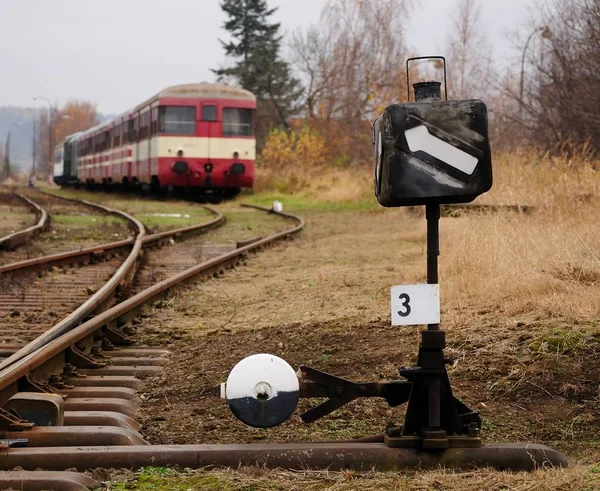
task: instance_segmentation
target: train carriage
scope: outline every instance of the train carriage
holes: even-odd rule
[[[68,137],[65,142],[73,156],[73,162],[63,174],[55,177],[57,184],[76,181],[91,186],[101,184],[107,187],[114,184],[147,186],[154,190],[165,189],[175,190],[184,189],[233,196],[242,188],[252,187],[254,178],[255,143],[254,130],[255,96],[248,91],[220,84],[200,83],[175,86],[165,89],[133,109],[109,121]],[[73,175],[66,175],[67,170]]]

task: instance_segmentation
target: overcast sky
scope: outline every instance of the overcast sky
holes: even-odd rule
[[[87,99],[97,103],[99,112],[120,113],[167,86],[196,81],[215,80],[209,68],[217,68],[224,62],[223,51],[217,38],[225,36],[221,28],[225,18],[216,0],[0,0],[0,105],[31,106],[44,104],[31,101],[35,95],[45,96],[61,106],[70,98]],[[454,0],[421,0],[421,5],[412,16],[407,40],[415,55],[442,54]],[[484,20],[497,53],[507,53],[509,49],[506,33],[525,23],[533,0],[482,0]],[[270,5],[279,7],[276,17],[285,32],[317,22],[325,0],[269,0]]]

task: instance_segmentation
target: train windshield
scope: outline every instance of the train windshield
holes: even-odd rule
[[[223,108],[223,136],[253,136],[253,117],[254,109]]]
[[[178,106],[161,106],[159,109],[159,115],[160,133],[166,134],[195,135],[196,113],[196,107]]]
[[[62,146],[56,148],[54,154],[54,162],[57,163],[61,162],[63,159],[63,148]]]

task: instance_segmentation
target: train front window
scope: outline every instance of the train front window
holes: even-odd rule
[[[196,107],[178,106],[161,106],[159,109],[159,121],[160,133],[167,134],[175,134],[192,135],[195,133],[196,115]]]
[[[202,106],[202,121],[216,121],[217,119],[217,115],[216,106],[212,105],[204,105],[206,106]]]
[[[254,109],[223,108],[223,136],[253,136],[253,121]]]

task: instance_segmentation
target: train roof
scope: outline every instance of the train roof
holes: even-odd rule
[[[173,86],[165,89],[150,99],[151,100],[164,97],[181,98],[192,98],[197,97],[219,99],[234,99],[256,101],[256,98],[254,94],[244,89],[230,86],[224,84],[201,82],[202,83],[185,84]]]

